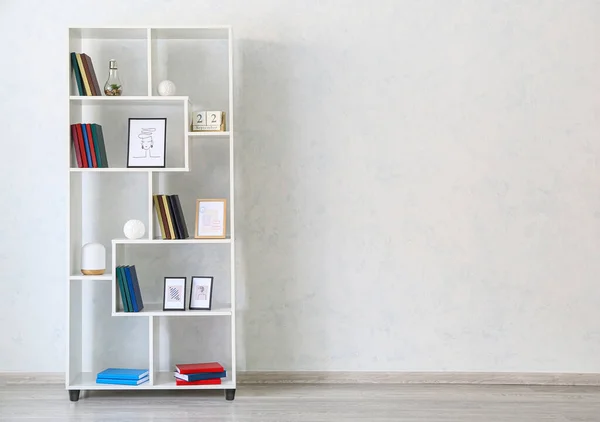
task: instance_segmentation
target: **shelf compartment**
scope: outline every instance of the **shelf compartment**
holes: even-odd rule
[[[68,385],[68,389],[77,390],[124,390],[147,389],[151,389],[152,387],[149,381],[143,384],[137,386],[123,385],[96,384],[96,373],[92,372],[79,372],[74,378],[72,382]]]
[[[175,385],[175,380],[173,372],[158,372],[155,377],[155,381],[153,385],[149,381],[143,384],[137,386],[121,385],[98,384],[95,382],[96,378],[96,374],[91,372],[81,372],[76,375],[73,382],[67,387],[72,390],[153,390],[209,390],[232,389],[237,388],[232,380],[228,377],[222,380],[222,385],[202,385],[180,386]]]
[[[137,312],[123,312],[121,311],[113,313],[113,316],[155,316],[178,317],[200,317],[223,316],[231,316],[232,312],[231,307],[226,305],[213,305],[212,310],[208,311],[193,310],[177,311],[162,311],[162,304],[145,304],[144,310]],[[186,301],[186,309],[188,305]]]

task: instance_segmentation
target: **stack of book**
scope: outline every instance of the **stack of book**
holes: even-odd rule
[[[176,371],[174,374],[176,381],[176,385],[180,386],[191,385],[219,385],[222,381],[221,379],[226,377],[226,372],[223,366],[216,362],[211,362],[207,363],[181,364],[176,365]]]
[[[140,288],[135,266],[118,266],[116,269],[116,276],[124,311],[127,312],[140,312],[144,307]]]
[[[184,216],[178,195],[153,195],[154,202],[154,206],[156,210],[161,231],[162,239],[187,239],[189,236]]]
[[[88,55],[79,53],[71,52],[71,64],[79,93],[80,96],[100,96],[102,95],[91,59]]]
[[[77,164],[79,168],[105,168],[109,167],[107,157],[102,127],[97,124],[71,124],[71,137],[75,153]]]
[[[116,368],[109,368],[103,371],[102,371],[97,374],[96,383],[101,384],[131,385],[139,385],[148,381],[149,379],[149,371],[146,369],[138,369]]]

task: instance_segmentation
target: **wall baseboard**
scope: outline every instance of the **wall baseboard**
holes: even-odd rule
[[[372,372],[350,371],[239,371],[238,376],[238,384],[245,385],[258,384],[426,384],[515,385],[583,386],[600,386],[600,373],[504,373],[436,372]],[[0,385],[65,384],[65,373],[0,372]]]
[[[443,372],[368,372],[352,371],[348,372],[296,371],[247,371],[238,373],[238,384],[245,384],[468,384],[491,385],[545,385],[568,386],[574,385],[589,386],[600,386],[600,373],[497,373]]]

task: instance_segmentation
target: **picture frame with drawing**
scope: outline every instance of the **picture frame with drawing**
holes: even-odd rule
[[[127,160],[127,168],[166,168],[166,142],[167,118],[129,118],[128,129]]]
[[[226,199],[198,199],[196,206],[195,232],[194,237],[198,239],[222,239],[226,238]]]
[[[185,277],[165,277],[164,280],[163,303],[163,311],[185,311],[186,286],[187,278]]]
[[[210,276],[193,276],[191,280],[191,289],[188,308],[191,310],[211,310],[212,304],[213,283],[214,277]]]

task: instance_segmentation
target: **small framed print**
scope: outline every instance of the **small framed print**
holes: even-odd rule
[[[189,310],[211,310],[212,300],[213,281],[213,277],[203,276],[193,276],[191,280],[191,292],[189,302]]]
[[[163,311],[177,310],[180,311],[185,310],[186,282],[187,281],[186,277],[164,277]]]
[[[226,199],[197,199],[196,213],[195,238],[226,238]]]
[[[166,165],[166,132],[167,118],[130,118],[128,129],[128,147],[127,168],[164,168]]]

